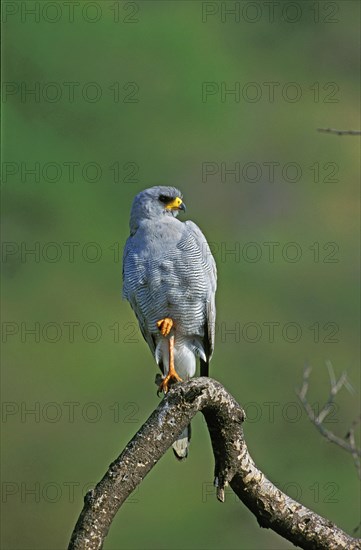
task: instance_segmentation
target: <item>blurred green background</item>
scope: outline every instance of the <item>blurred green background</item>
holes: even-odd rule
[[[154,378],[157,370],[128,304],[121,300],[121,257],[132,199],[137,192],[154,184],[171,184],[181,188],[187,208],[186,216],[202,228],[213,248],[218,267],[217,340],[210,375],[223,383],[249,413],[244,432],[253,458],[269,478],[294,497],[351,533],[359,521],[359,489],[352,457],[323,439],[303,414],[295,395],[306,361],[313,365],[309,401],[317,408],[328,398],[329,384],[326,361],[330,359],[338,376],[346,369],[356,392],[341,391],[327,427],[343,438],[359,410],[359,308],[358,303],[359,137],[319,134],[315,128],[359,129],[359,2],[285,2],[270,4],[262,2],[79,2],[3,2],[3,157],[2,174],[3,232],[2,516],[2,549],[65,549],[82,505],[84,493],[96,483],[158,403]],[[217,503],[212,486],[213,459],[206,427],[200,414],[194,421],[190,457],[178,464],[169,450],[117,515],[105,544],[105,549],[281,549],[294,547],[270,531],[260,529],[253,515],[229,492],[224,505]],[[274,259],[268,253],[273,241]],[[237,176],[224,172],[236,168]]]

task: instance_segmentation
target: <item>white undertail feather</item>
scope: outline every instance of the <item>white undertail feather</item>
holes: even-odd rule
[[[175,369],[178,374],[184,381],[194,376],[196,369],[196,357],[200,357],[205,361],[206,357],[200,338],[176,335],[174,345],[174,363]],[[159,341],[156,347],[155,353],[155,357],[157,364],[162,363],[164,372],[163,373],[165,376],[168,372],[169,368],[169,354],[168,339],[164,337],[160,337]]]

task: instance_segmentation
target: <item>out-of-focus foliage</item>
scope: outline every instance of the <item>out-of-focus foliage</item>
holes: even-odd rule
[[[140,335],[129,305],[121,301],[121,251],[128,234],[128,220],[132,197],[141,189],[156,184],[172,184],[182,189],[188,218],[197,222],[212,244],[219,272],[217,340],[210,374],[225,385],[249,413],[244,432],[257,464],[287,492],[349,532],[357,525],[358,488],[351,457],[321,438],[302,413],[295,394],[306,360],[314,366],[310,399],[317,408],[328,396],[326,360],[331,360],[337,374],[346,369],[358,389],[359,312],[357,294],[358,253],[359,139],[316,133],[316,127],[357,128],[359,117],[359,6],[357,1],[274,3],[274,22],[266,2],[83,2],[72,10],[65,2],[26,2],[5,2],[6,15],[3,26],[3,137],[3,224],[6,229],[3,261],[3,441],[3,549],[64,549],[82,505],[83,493],[94,484],[157,404],[154,361]],[[177,463],[169,451],[117,516],[106,543],[105,549],[278,549],[292,546],[275,534],[260,529],[254,518],[230,492],[224,505],[217,503],[212,486],[213,461],[206,427],[200,416],[194,420],[190,457],[185,463]],[[343,391],[327,427],[344,436],[358,409],[359,392],[352,396]],[[239,181],[231,174],[220,174],[223,169],[239,169]],[[39,20],[25,10],[40,5]],[[233,6],[239,9],[239,20],[225,11]],[[25,93],[39,85],[39,97]],[[223,93],[239,87],[239,97]],[[39,178],[25,171],[31,168],[40,171]],[[39,331],[38,337],[26,331],[32,327]],[[35,255],[26,254],[26,248],[38,250]]]

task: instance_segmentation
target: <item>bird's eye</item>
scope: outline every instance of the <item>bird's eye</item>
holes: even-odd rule
[[[159,195],[159,201],[166,204],[172,201],[172,198],[169,197],[163,194]]]

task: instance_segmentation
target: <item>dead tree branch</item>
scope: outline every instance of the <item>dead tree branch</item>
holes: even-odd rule
[[[361,131],[359,130],[340,130],[329,128],[317,128],[318,133],[319,132],[335,134],[340,136],[345,135],[361,135]]]
[[[307,395],[308,394],[310,374],[312,370],[312,366],[305,366],[303,374],[303,381],[301,389],[296,392],[307,415],[311,422],[326,439],[340,447],[352,455],[359,476],[361,479],[361,468],[360,464],[361,450],[356,446],[354,434],[358,421],[354,421],[344,439],[338,436],[324,426],[324,422],[332,410],[332,406],[335,398],[341,389],[344,387],[352,394],[354,390],[349,381],[345,372],[344,372],[337,381],[331,362],[327,362],[330,381],[330,392],[327,401],[317,415],[309,402]]]
[[[101,548],[115,515],[119,508],[171,445],[197,412],[201,410],[205,417],[210,434],[215,460],[215,480],[218,500],[224,501],[224,488],[228,483],[245,505],[254,513],[260,526],[271,529],[303,549],[336,550],[345,549],[352,550],[361,549],[360,541],[349,536],[335,525],[286,495],[270,482],[256,466],[248,452],[243,433],[244,411],[222,385],[209,378],[202,377],[174,386],[129,443],[121,454],[111,465],[103,478],[94,489],[86,495],[83,509],[73,532],[68,550],[93,550]]]

